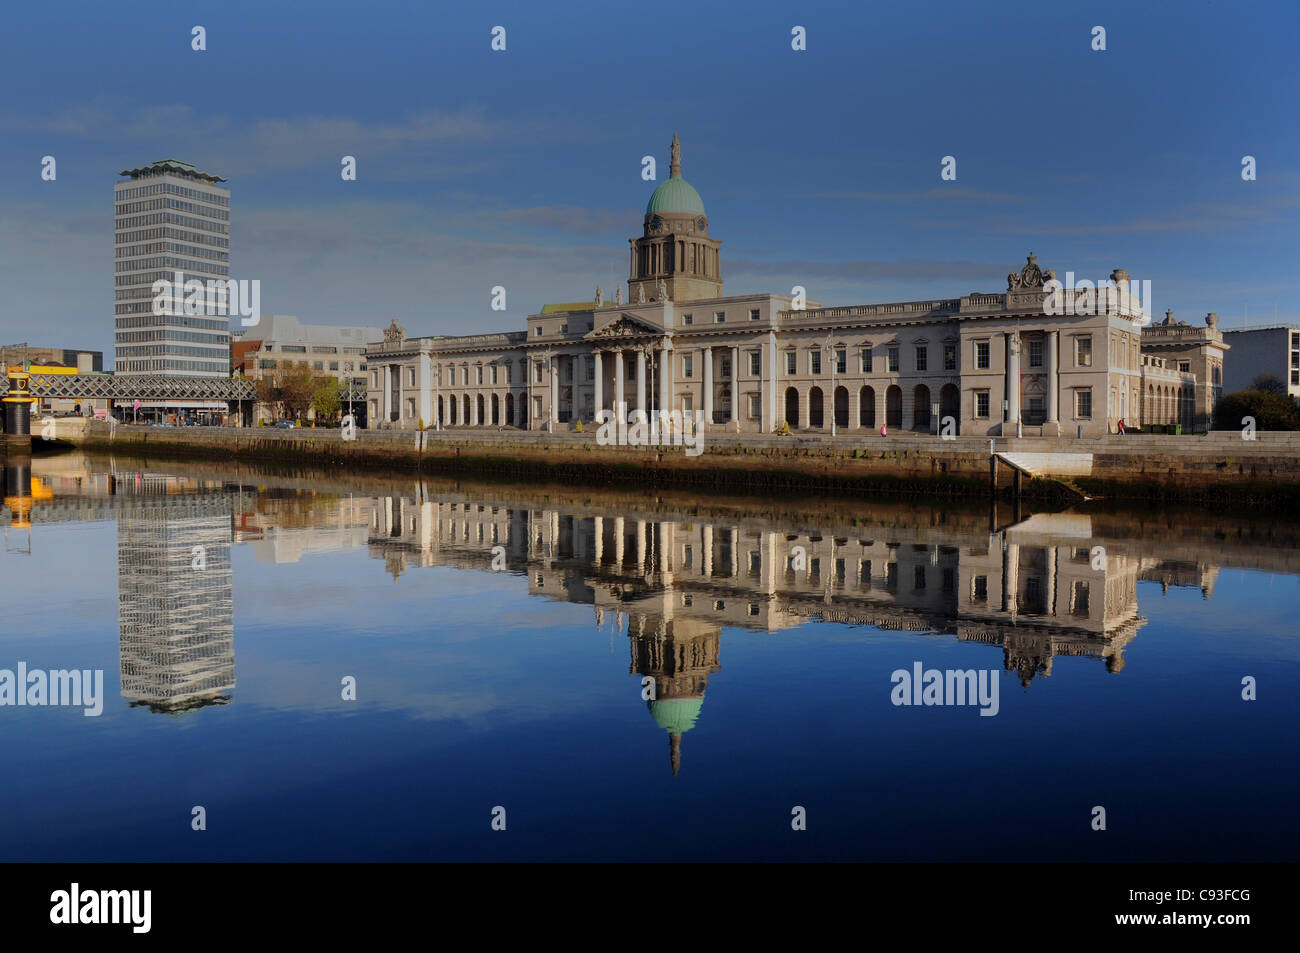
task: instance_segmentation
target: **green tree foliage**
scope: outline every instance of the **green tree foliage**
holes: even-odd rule
[[[336,378],[330,377],[319,383],[311,398],[311,405],[319,419],[332,422],[339,413],[342,401],[342,389],[340,381]]]
[[[1226,395],[1217,402],[1214,414],[1214,430],[1240,430],[1243,426],[1243,418],[1254,417],[1256,430],[1264,431],[1291,431],[1300,430],[1300,412],[1294,400],[1284,394],[1268,393],[1259,390],[1249,389]]]

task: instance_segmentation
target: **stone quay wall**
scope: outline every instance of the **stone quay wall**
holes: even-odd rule
[[[600,446],[594,433],[548,433],[511,430],[357,431],[354,440],[344,440],[339,429],[202,428],[112,427],[96,422],[70,441],[90,450],[161,456],[241,459],[251,462],[559,480],[584,485],[703,486],[765,491],[868,491],[960,497],[988,496],[993,452],[1034,461],[1042,472],[1026,475],[1021,489],[1028,497],[1057,493],[1056,476],[1092,496],[1120,499],[1256,502],[1300,501],[1300,433],[1256,433],[1256,440],[1245,440],[1235,431],[1198,436],[1132,435],[1074,439],[959,437],[948,441],[929,435],[849,436],[704,435],[703,452],[689,456],[681,446],[650,447]],[[998,486],[1003,489],[1012,481],[1012,467],[998,466]],[[1054,453],[1071,463],[1058,476],[1050,471]],[[1090,455],[1091,465],[1079,473],[1079,454]]]

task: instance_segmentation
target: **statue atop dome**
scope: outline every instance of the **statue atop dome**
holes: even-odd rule
[[[676,178],[681,178],[681,144],[675,131],[671,145],[670,176]]]

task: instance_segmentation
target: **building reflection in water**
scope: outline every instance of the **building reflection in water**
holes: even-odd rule
[[[119,633],[122,695],[136,705],[171,714],[229,702],[235,684],[231,552],[233,506],[229,495],[174,477],[130,474],[115,481],[118,558]]]
[[[742,517],[734,521],[656,518],[635,511],[470,501],[464,493],[430,494],[418,483],[412,496],[365,497],[280,489],[250,490],[216,480],[126,472],[46,475],[56,492],[35,498],[26,468],[6,470],[6,520],[28,522],[116,518],[122,695],[153,711],[174,713],[229,702],[235,685],[231,541],[252,545],[261,561],[293,562],[309,554],[366,545],[396,581],[412,567],[446,566],[487,571],[502,550],[509,570],[526,575],[530,595],[592,607],[598,630],[612,629],[629,639],[629,674],[654,681],[649,717],[667,735],[672,773],[680,771],[683,736],[699,724],[710,675],[720,671],[723,627],[775,633],[816,620],[942,636],[1001,648],[1003,665],[1027,688],[1062,656],[1097,659],[1113,674],[1123,670],[1125,649],[1145,622],[1138,613],[1137,582],[1141,579],[1213,593],[1216,569],[1198,560],[1194,546],[1115,545],[1098,561],[1091,517],[1074,513],[1040,514],[994,530],[976,529],[970,520],[945,529],[923,519],[854,537]],[[1154,546],[1191,557],[1178,561],[1151,554]]]
[[[647,703],[654,722],[668,734],[673,773],[680,769],[682,736],[698,723],[710,675],[719,671],[722,627],[774,632],[817,620],[937,635],[1001,647],[1003,665],[1027,688],[1035,678],[1050,676],[1057,656],[1095,658],[1114,674],[1124,668],[1124,650],[1145,621],[1138,613],[1137,582],[1142,577],[1212,590],[1214,570],[1169,566],[1162,560],[1111,552],[1103,561],[1093,558],[1088,517],[1038,514],[1015,525],[977,535],[952,533],[951,541],[909,542],[903,530],[896,539],[823,535],[805,529],[789,532],[757,522],[729,523],[643,519],[635,515],[594,515],[429,498],[382,497],[376,501],[370,535],[370,555],[383,560],[395,580],[409,568],[439,565],[488,570],[496,547],[504,547],[509,570],[527,573],[530,594],[594,607],[598,629],[612,623],[629,638],[632,674],[654,678],[655,698]]]

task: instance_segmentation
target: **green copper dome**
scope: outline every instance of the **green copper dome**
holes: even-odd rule
[[[654,719],[660,728],[672,735],[679,735],[693,728],[700,714],[703,697],[693,698],[667,699],[648,702],[648,706]]]
[[[688,213],[702,215],[706,214],[701,198],[696,189],[679,176],[672,176],[657,187],[646,206],[646,214],[666,212]]]

